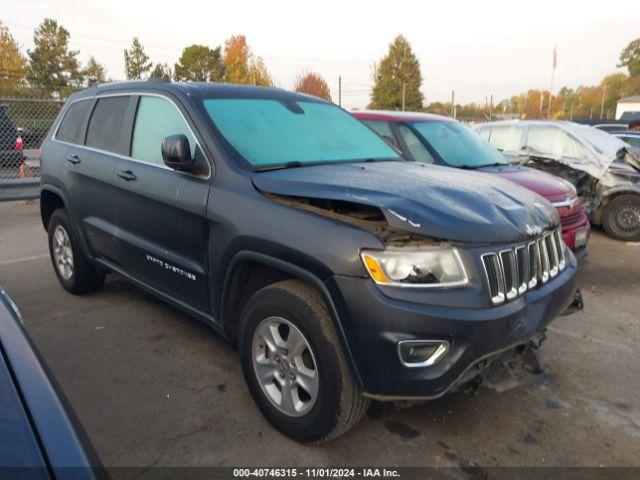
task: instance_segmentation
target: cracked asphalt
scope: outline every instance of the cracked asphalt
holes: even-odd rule
[[[45,233],[40,222],[38,202],[0,204],[0,283],[21,307],[26,328],[65,393],[106,467],[131,466],[143,473],[151,466],[348,466],[480,466],[640,466],[640,244],[613,241],[596,229],[591,241],[589,257],[581,269],[579,281],[584,294],[585,311],[554,320],[543,347],[546,373],[531,377],[524,386],[499,394],[483,388],[474,395],[459,393],[404,409],[374,402],[366,417],[352,431],[328,444],[310,447],[295,443],[275,431],[257,410],[246,388],[235,351],[209,328],[111,274],[101,291],[82,297],[67,294],[58,283],[49,260]]]

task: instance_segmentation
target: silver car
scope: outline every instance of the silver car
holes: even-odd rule
[[[555,174],[569,181],[575,186],[587,214],[593,224],[602,225],[609,236],[620,240],[633,241],[640,240],[640,159],[636,151],[623,141],[601,130],[589,126],[563,121],[513,120],[474,125],[474,131],[502,152],[513,163],[523,164]]]

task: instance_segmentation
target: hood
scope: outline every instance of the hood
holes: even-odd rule
[[[282,195],[347,201],[380,208],[392,228],[435,238],[463,242],[496,243],[524,241],[536,236],[544,229],[557,226],[559,218],[554,208],[543,198],[510,182],[491,175],[411,162],[390,162],[319,165],[256,173],[253,178],[254,187],[262,191]]]
[[[563,126],[568,132],[578,137],[586,144],[593,154],[593,158],[582,158],[577,161],[562,158],[557,160],[579,170],[584,171],[597,178],[601,178],[606,172],[610,165],[619,157],[622,150],[629,152],[626,156],[627,162],[636,169],[640,166],[634,156],[633,152],[628,145],[619,138],[609,134],[599,129],[588,126],[566,122]]]
[[[492,166],[479,169],[479,171],[495,174],[505,179],[515,183],[544,197],[551,201],[555,201],[559,197],[570,195],[575,196],[575,191],[572,185],[568,182],[558,177],[542,171],[522,166],[512,165],[507,165],[503,166]]]

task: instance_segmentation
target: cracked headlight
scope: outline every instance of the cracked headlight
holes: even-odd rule
[[[433,288],[444,288],[459,287],[467,285],[468,279],[466,271],[457,249],[449,246],[439,246],[410,251],[406,250],[361,250],[361,258],[370,276],[377,284],[384,285],[406,287]]]

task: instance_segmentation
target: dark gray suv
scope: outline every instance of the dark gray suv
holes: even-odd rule
[[[76,295],[97,289],[111,271],[206,322],[238,347],[247,384],[262,413],[282,432],[302,442],[326,441],[347,430],[362,416],[371,398],[386,400],[435,398],[485,376],[497,364],[512,368],[533,362],[547,324],[576,298],[575,258],[561,240],[557,212],[542,198],[509,182],[473,172],[451,174],[447,168],[406,161],[369,129],[340,108],[317,98],[273,89],[211,84],[179,84],[151,81],[100,86],[77,93],[69,99],[43,145],[41,210],[55,272],[64,288]]]

